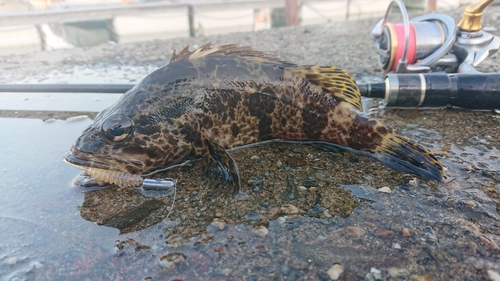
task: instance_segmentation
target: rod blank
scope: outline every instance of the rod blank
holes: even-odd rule
[[[136,84],[0,84],[0,92],[37,92],[66,93],[119,93],[123,94],[134,86]]]

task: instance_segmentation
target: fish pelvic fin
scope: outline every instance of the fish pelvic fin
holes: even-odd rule
[[[203,157],[204,163],[204,172],[208,179],[207,183],[210,187],[226,191],[226,190],[235,195],[241,190],[240,178],[238,168],[235,161],[221,145],[209,139],[205,139],[205,145],[208,150],[207,155]]]
[[[362,112],[361,95],[358,87],[354,79],[347,71],[331,66],[299,66],[286,69],[297,75],[322,88],[325,93],[331,95],[336,99],[344,103],[351,109]]]
[[[407,137],[396,134],[392,130],[388,130],[388,134],[384,135],[379,145],[377,145],[373,151],[373,157],[389,167],[404,172],[411,173],[426,179],[439,181],[443,181],[444,172],[444,168],[440,161],[429,151]]]

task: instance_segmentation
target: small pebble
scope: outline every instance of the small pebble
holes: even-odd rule
[[[329,276],[331,280],[338,280],[340,276],[343,272],[343,266],[340,264],[335,264],[329,269],[328,269],[327,273]]]
[[[227,268],[221,270],[221,274],[225,276],[229,276],[231,274],[232,270],[233,269]]]
[[[343,231],[345,235],[354,238],[358,238],[363,234],[363,230],[359,227],[355,226],[347,226],[344,231]]]
[[[328,218],[331,218],[332,216],[329,212],[328,210],[325,210],[323,213],[324,216]]]
[[[391,239],[395,237],[395,235],[393,231],[391,230],[380,230],[382,231],[378,231],[376,234],[377,237],[382,238]]]
[[[398,243],[394,243],[392,246],[392,248],[397,249],[401,249],[401,245]]]
[[[320,213],[324,212],[325,209],[323,207],[319,206],[315,206],[309,210],[309,212],[316,213]]]
[[[288,275],[290,272],[290,271],[289,267],[285,266],[284,265],[281,269],[281,273],[284,275]]]
[[[389,275],[394,278],[400,277],[397,279],[399,280],[403,280],[404,278],[404,276],[406,276],[410,274],[408,269],[404,268],[392,267],[391,266],[388,270]]]
[[[212,225],[213,225],[219,229],[219,230],[223,230],[225,228],[226,224],[223,220],[219,219],[218,220],[217,218],[213,220]]]
[[[249,193],[243,192],[239,192],[235,197],[235,199],[239,201],[243,201],[247,199],[249,197],[248,194]]]
[[[256,155],[254,155],[250,157],[251,160],[255,160],[260,159],[260,157]]]
[[[297,214],[299,213],[299,209],[295,206],[291,204],[286,204],[281,207],[281,212],[284,214],[290,215],[293,214]]]
[[[317,179],[321,180],[322,181],[327,181],[326,176],[324,174],[320,173],[316,173],[315,175]]]
[[[160,262],[165,268],[170,269],[174,268],[175,265],[185,260],[186,258],[186,256],[184,254],[180,253],[167,253],[160,258]]]
[[[369,175],[366,175],[362,177],[367,181],[372,181],[373,179],[373,177]]]
[[[287,172],[292,170],[292,168],[287,166],[287,167],[284,168],[285,172],[286,170]]]
[[[481,241],[486,245],[489,250],[495,252],[499,250],[500,248],[497,243],[495,243],[492,239],[485,235],[481,235],[480,238]]]
[[[249,212],[245,214],[245,218],[248,220],[252,221],[261,220],[263,218],[261,214],[254,212]]]
[[[411,233],[409,229],[407,228],[403,228],[402,233],[402,237],[407,237],[411,236]]]
[[[261,205],[261,207],[266,208],[270,205],[270,203],[266,201],[267,202],[263,202]]]
[[[409,186],[413,187],[417,187],[419,183],[419,182],[417,178],[412,178],[414,179],[411,179],[408,183]]]
[[[431,274],[425,274],[421,275],[412,275],[411,278],[412,280],[421,281],[432,281],[436,280],[435,276],[434,276]]]
[[[500,281],[500,274],[490,269],[490,270],[487,271],[488,276],[491,281]]]
[[[248,185],[252,187],[255,187],[263,184],[263,180],[259,179],[251,179],[247,181]]]
[[[303,186],[308,187],[315,186],[317,185],[315,181],[313,176],[308,176],[304,179],[303,184]]]
[[[340,154],[332,154],[330,157],[331,161],[335,162],[340,160],[342,157],[342,155]]]
[[[385,186],[378,189],[379,192],[387,193],[390,193],[391,191],[391,189],[387,186]]]
[[[351,155],[349,158],[349,162],[354,163],[358,163],[359,161],[359,160],[355,155]]]
[[[276,164],[276,165],[278,168],[282,166],[283,164],[279,159]]]
[[[290,166],[295,168],[298,167],[302,167],[307,165],[307,161],[303,159],[300,157],[294,156],[292,156],[287,159],[286,158],[286,163]]]
[[[254,234],[260,237],[265,237],[269,232],[267,228],[265,226],[261,225],[257,227],[252,230]]]
[[[304,191],[308,189],[304,186],[302,185],[299,185],[298,188],[299,190]]]

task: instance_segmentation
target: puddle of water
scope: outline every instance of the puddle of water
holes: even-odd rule
[[[249,183],[247,200],[238,201],[228,196],[214,194],[188,181],[199,181],[191,172],[197,167],[185,167],[174,176],[180,179],[178,202],[170,219],[148,222],[157,210],[164,211],[169,204],[146,204],[147,200],[137,192],[115,188],[84,194],[70,183],[80,172],[60,161],[74,140],[92,120],[42,122],[34,119],[0,118],[0,153],[6,161],[0,162],[0,171],[2,175],[0,205],[0,278],[7,280],[71,280],[128,278],[140,281],[150,276],[154,280],[215,280],[240,278],[301,279],[329,280],[328,270],[338,263],[343,267],[342,277],[347,279],[380,278],[410,279],[416,276],[430,276],[444,281],[460,275],[481,280],[499,271],[500,219],[496,211],[496,202],[477,189],[467,189],[451,184],[434,187],[423,182],[416,187],[396,186],[391,193],[383,193],[368,185],[349,184],[346,189],[366,199],[346,218],[324,216],[325,201],[313,191],[298,191],[298,199],[279,199],[276,204],[290,203],[299,206],[303,197],[306,203],[315,198],[311,209],[299,208],[299,215],[294,215],[292,206],[285,212],[276,205],[264,206],[262,201],[273,202],[266,190],[281,190],[280,181],[302,179],[302,173],[315,175],[314,179],[304,179],[315,181],[325,199],[333,179],[324,175],[333,175],[342,182],[352,182],[352,176],[362,172],[367,183],[377,182],[378,175],[375,168],[360,157],[360,163],[350,161],[351,154],[341,155],[340,165],[352,165],[346,175],[325,170],[308,170],[309,165],[320,167],[321,159],[337,156],[302,146],[283,147],[278,145],[235,153],[235,158],[241,165],[241,170],[259,174],[266,170],[272,171],[258,183],[248,180],[247,172],[242,173],[244,181]],[[102,203],[125,208],[112,216],[110,226],[118,227],[115,223],[133,218],[145,225],[139,230],[120,235],[117,229],[93,224],[91,215],[100,213]],[[272,170],[275,162],[261,159],[280,159],[305,153],[308,164],[300,164],[291,170]],[[435,134],[418,128],[415,133],[435,141],[440,140]],[[244,160],[257,153],[264,158],[243,164]],[[203,232],[191,232],[190,223],[198,225]],[[236,215],[217,215],[227,207]],[[131,210],[142,210],[143,216],[131,215]],[[257,172],[255,166],[262,166],[264,170]],[[255,209],[250,212],[246,211],[247,205]],[[276,158],[264,157],[271,152]],[[441,270],[444,263],[449,270]],[[287,194],[276,194],[280,198]],[[252,184],[261,189],[256,191]]]
[[[0,126],[2,133],[0,140],[0,154],[2,158],[0,169],[2,180],[0,184],[0,246],[0,275],[2,280],[30,280],[43,279],[43,273],[50,272],[48,279],[60,277],[63,270],[72,271],[70,265],[83,255],[93,256],[87,249],[106,251],[106,245],[113,242],[118,231],[108,228],[100,228],[91,223],[81,220],[76,207],[82,199],[81,191],[71,187],[71,183],[77,172],[61,162],[61,158],[67,148],[73,141],[70,136],[77,134],[89,124],[89,119],[76,122],[58,121],[47,123],[34,119],[14,119],[0,118]],[[61,269],[56,269],[55,264],[62,265]]]

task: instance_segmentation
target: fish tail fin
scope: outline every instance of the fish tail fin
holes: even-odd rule
[[[371,156],[389,167],[399,171],[411,173],[426,179],[433,180],[442,181],[444,173],[444,167],[436,157],[432,153],[415,142],[404,136],[399,135],[389,129],[388,129],[386,134],[382,136],[380,143],[371,152]]]
[[[341,129],[331,130],[327,131],[321,138],[331,143],[336,143],[341,146],[345,147],[352,152],[364,154],[378,160],[387,166],[396,170],[414,174],[425,179],[441,181],[444,175],[444,167],[436,157],[428,150],[405,136],[399,135],[390,128],[378,121],[364,117],[357,113],[347,108],[342,108],[343,114],[338,114],[335,125],[342,124]]]

